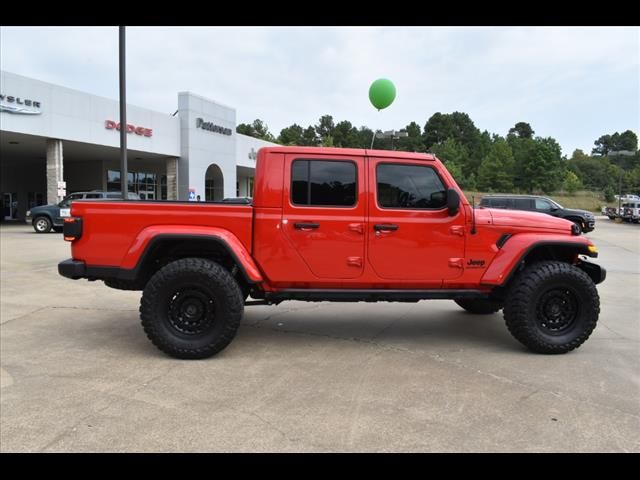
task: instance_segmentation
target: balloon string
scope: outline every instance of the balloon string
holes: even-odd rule
[[[375,130],[373,133],[370,149],[373,149],[374,140],[375,138],[375,132],[376,134]]]

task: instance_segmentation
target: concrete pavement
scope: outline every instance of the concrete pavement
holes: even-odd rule
[[[609,270],[607,280],[599,286],[602,308],[599,325],[589,341],[568,355],[548,356],[531,354],[507,333],[501,313],[487,316],[469,315],[451,301],[426,301],[418,303],[345,304],[286,302],[278,306],[246,307],[243,324],[234,342],[217,357],[200,361],[182,361],[166,357],[148,341],[138,321],[139,292],[112,291],[101,282],[71,281],[57,275],[57,262],[69,257],[69,245],[57,234],[37,235],[26,225],[0,227],[1,266],[0,355],[0,452],[147,451],[367,451],[545,452],[640,451],[640,226],[598,220],[596,230],[589,235],[600,249],[599,262]]]

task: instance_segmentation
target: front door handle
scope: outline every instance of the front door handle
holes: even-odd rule
[[[315,229],[319,228],[320,224],[318,223],[295,223],[294,226],[297,229],[304,230]]]
[[[399,229],[398,225],[392,224],[375,224],[374,226],[374,230],[377,231],[394,231]]]

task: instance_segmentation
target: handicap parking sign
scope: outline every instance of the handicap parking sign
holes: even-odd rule
[[[196,199],[196,193],[195,189],[191,188],[189,190],[189,201],[195,201]]]

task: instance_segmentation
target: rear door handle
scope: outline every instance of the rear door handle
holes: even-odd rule
[[[318,223],[295,223],[294,226],[297,229],[303,230],[308,229],[315,229],[319,228],[320,224]]]
[[[374,226],[374,230],[377,231],[394,231],[399,229],[398,225],[392,224],[375,224]]]

